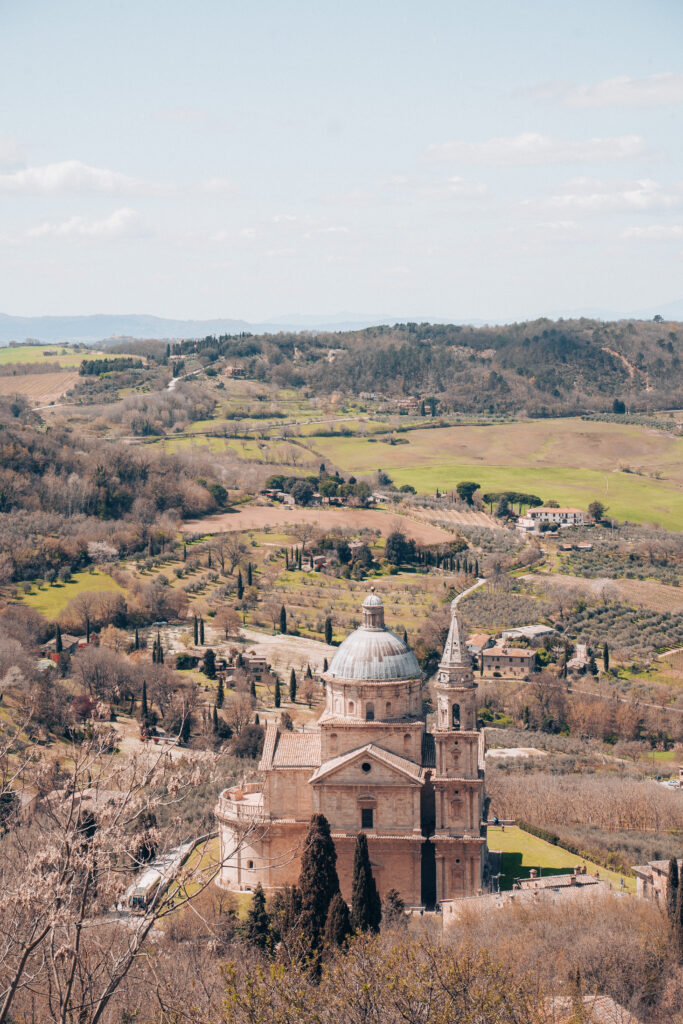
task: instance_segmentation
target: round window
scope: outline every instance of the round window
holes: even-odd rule
[[[371,764],[368,762],[363,762],[361,766],[362,772],[367,773],[371,771]]]

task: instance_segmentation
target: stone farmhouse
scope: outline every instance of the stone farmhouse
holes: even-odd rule
[[[409,906],[433,907],[444,899],[480,893],[486,868],[486,828],[482,822],[484,806],[484,741],[476,723],[476,685],[454,602],[449,633],[436,678],[436,728],[427,732],[423,711],[422,674],[411,648],[385,626],[383,601],[373,591],[362,604],[362,624],[340,646],[325,675],[326,702],[315,731],[293,732],[268,724],[260,767],[262,782],[222,792],[217,807],[222,863],[219,884],[231,888],[276,887],[294,883],[299,876],[301,851],[311,814],[322,813],[329,820],[338,858],[337,865],[343,896],[350,900],[353,856],[357,833],[366,832],[373,871],[380,895],[395,887]]]
[[[632,869],[636,876],[636,890],[638,896],[656,902],[662,907],[666,907],[668,885],[668,874],[669,864],[668,860],[656,860],[643,865],[636,866]],[[683,869],[683,860],[679,860],[679,874]]]
[[[481,653],[484,675],[499,678],[522,679],[529,679],[536,668],[536,654],[534,650],[507,646],[505,643],[499,642],[495,646],[484,649]]]
[[[540,506],[528,510],[525,516],[518,517],[517,528],[524,531],[537,531],[542,523],[555,524],[560,527],[582,526],[585,522],[585,513],[581,510],[569,507],[561,508]]]

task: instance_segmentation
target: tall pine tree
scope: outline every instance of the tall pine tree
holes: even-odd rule
[[[381,903],[373,876],[369,855],[366,835],[361,831],[357,837],[353,865],[351,923],[354,931],[378,931],[381,918]]]
[[[328,821],[323,814],[313,814],[305,840],[301,861],[301,871],[299,881],[302,904],[302,924],[303,930],[312,948],[317,950],[321,946],[329,908],[332,900],[339,891],[339,882],[336,867],[337,856]]]
[[[266,898],[260,881],[255,888],[245,924],[244,933],[248,941],[264,952],[271,947],[271,934],[270,917],[266,909]]]
[[[340,892],[337,892],[331,901],[325,926],[325,944],[328,948],[341,947],[351,933],[351,925],[348,907]]]
[[[669,862],[667,889],[667,912],[670,922],[674,924],[676,915],[676,911],[678,900],[678,892],[680,883],[677,857],[672,857]]]

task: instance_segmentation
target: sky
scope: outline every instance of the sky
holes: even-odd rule
[[[625,313],[683,299],[683,4],[678,0],[575,0],[570,4],[536,0],[289,0],[154,0],[0,0],[0,312],[16,315],[142,313],[181,318],[235,317],[257,322],[297,314],[505,320],[600,309]]]

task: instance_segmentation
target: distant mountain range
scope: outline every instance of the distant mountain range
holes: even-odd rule
[[[0,346],[16,341],[22,342],[28,339],[51,343],[81,342],[92,343],[128,339],[177,339],[246,332],[253,334],[310,331],[346,331],[384,324],[410,321],[440,323],[458,323],[479,326],[485,324],[510,323],[513,319],[431,318],[420,316],[410,317],[395,315],[362,315],[343,312],[335,315],[321,316],[294,314],[261,323],[253,323],[237,319],[179,320],[148,315],[104,314],[73,316],[18,317],[0,313]],[[658,313],[668,320],[683,320],[683,299],[654,308],[625,314],[601,309],[565,311],[550,314],[551,319],[586,317],[604,320],[632,319],[649,320]]]

